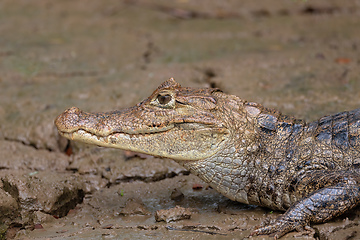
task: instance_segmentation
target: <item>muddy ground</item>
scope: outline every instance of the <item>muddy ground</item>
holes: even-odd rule
[[[243,239],[265,219],[277,217],[280,213],[254,206],[248,206],[228,200],[171,160],[140,156],[118,150],[101,148],[67,141],[59,136],[53,124],[55,117],[68,107],[76,106],[86,111],[107,111],[132,106],[147,97],[162,82],[172,76],[184,86],[199,87],[218,87],[228,93],[278,109],[285,113],[309,120],[340,111],[355,109],[360,106],[360,3],[356,0],[342,1],[338,0],[222,1],[159,0],[57,1],[46,0],[30,1],[2,0],[0,7],[0,238],[41,239]],[[296,239],[360,239],[360,209],[358,208],[327,223],[314,225],[315,233]],[[176,208],[169,212],[182,220],[156,222],[156,211]],[[299,233],[289,233],[283,239],[291,239]],[[268,239],[262,236],[253,239]]]

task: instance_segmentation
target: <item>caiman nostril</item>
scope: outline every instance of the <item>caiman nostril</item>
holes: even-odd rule
[[[66,110],[56,118],[54,122],[59,131],[65,132],[69,132],[73,131],[78,128],[78,123],[82,112],[79,108],[75,107],[73,107]]]

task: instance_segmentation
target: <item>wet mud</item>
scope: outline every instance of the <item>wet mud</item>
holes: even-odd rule
[[[308,120],[314,120],[325,115],[360,107],[360,6],[358,1],[288,0],[259,2],[249,1],[126,0],[122,1],[66,1],[56,2],[48,0],[16,1],[4,0],[0,5],[0,239],[242,239],[263,222],[276,218],[281,212],[234,202],[221,195],[173,161],[67,141],[59,136],[52,121],[65,109],[74,106],[90,112],[113,110],[132,106],[149,96],[161,82],[173,76],[183,86],[221,88],[224,92],[277,109],[287,114]],[[356,209],[326,223],[313,225],[314,231],[306,235],[295,232],[287,234],[284,239],[360,239],[360,208]],[[265,235],[251,239],[271,239]]]

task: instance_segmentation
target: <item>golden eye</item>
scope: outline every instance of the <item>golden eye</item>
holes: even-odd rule
[[[159,103],[163,105],[164,105],[170,102],[172,97],[170,96],[172,95],[167,94],[165,95],[158,95],[157,98]]]

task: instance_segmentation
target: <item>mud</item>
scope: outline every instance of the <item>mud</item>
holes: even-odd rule
[[[266,219],[276,218],[282,213],[234,202],[220,195],[173,161],[69,142],[59,136],[53,124],[55,117],[68,107],[76,106],[86,111],[107,111],[132,106],[147,97],[164,80],[173,77],[184,86],[199,87],[218,87],[226,92],[307,120],[313,120],[324,115],[360,107],[360,30],[360,6],[358,1],[321,0],[313,1],[288,0],[259,2],[249,1],[126,0],[122,1],[66,1],[56,2],[48,0],[16,1],[5,0],[0,3],[0,219],[0,239],[226,239],[245,239],[252,230]],[[291,232],[282,239],[292,239],[295,235],[300,239],[360,239],[360,210],[356,209],[327,223],[312,225],[315,231],[306,236]],[[157,211],[165,211],[165,220],[157,222],[155,216]],[[261,236],[252,239],[271,239]],[[173,218],[177,221],[166,221]]]

